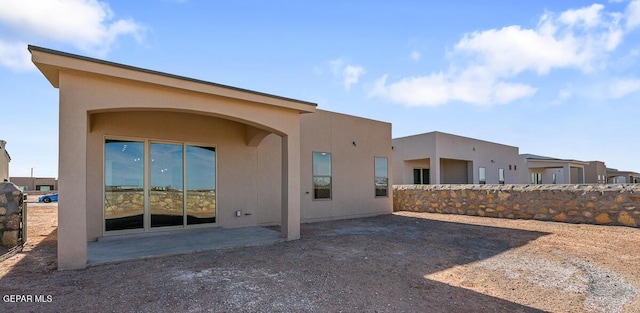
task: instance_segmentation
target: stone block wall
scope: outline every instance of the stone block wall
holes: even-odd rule
[[[537,220],[608,225],[620,225],[632,227],[640,227],[640,184],[595,184],[593,185],[399,185],[393,186],[393,203],[394,211],[410,211],[481,216],[516,219],[533,219]]]
[[[23,200],[23,193],[17,186],[12,183],[6,182],[1,182],[0,187],[0,244],[6,246],[14,246],[19,244],[22,239],[21,236]]]

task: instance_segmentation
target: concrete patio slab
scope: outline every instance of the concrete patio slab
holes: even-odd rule
[[[121,235],[101,237],[95,242],[88,242],[88,265],[95,265],[137,259],[171,255],[184,254],[210,250],[248,246],[266,245],[285,241],[280,232],[262,227],[245,227],[226,229],[202,229],[167,231],[149,233]]]

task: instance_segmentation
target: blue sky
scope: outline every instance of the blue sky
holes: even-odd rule
[[[605,161],[608,167],[640,172],[640,146],[637,134],[640,128],[640,0],[632,1],[365,1],[219,1],[173,0],[108,1],[86,0],[0,0],[0,85],[3,120],[0,124],[0,138],[8,142],[11,176],[28,176],[32,167],[36,176],[57,176],[57,92],[30,62],[26,45],[29,44],[317,103],[319,108],[393,123],[393,137],[439,131],[517,146],[523,152],[562,158]]]

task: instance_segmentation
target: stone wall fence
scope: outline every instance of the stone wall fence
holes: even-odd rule
[[[524,219],[605,225],[620,225],[632,227],[640,227],[640,184],[586,184],[582,185],[397,185],[393,186],[393,211],[408,211],[466,215],[516,219]]]
[[[0,187],[0,244],[6,246],[15,246],[19,244],[23,241],[22,234],[23,222],[22,218],[23,210],[23,193],[15,184],[8,182],[1,182]]]

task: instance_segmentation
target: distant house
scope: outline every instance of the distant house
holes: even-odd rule
[[[522,170],[519,182],[523,184],[576,184],[585,183],[585,167],[589,165],[589,162],[567,159],[562,159],[543,156],[530,154],[521,154],[519,157]]]
[[[9,163],[11,160],[11,158],[9,154],[6,150],[6,146],[7,142],[3,140],[0,140],[0,181],[8,180],[9,178]]]
[[[607,168],[606,170],[607,182],[616,184],[625,183],[640,183],[640,173],[629,171],[621,171],[617,169],[611,168]]]
[[[312,103],[129,66],[29,45],[33,62],[53,86],[59,89],[59,158],[58,269],[84,268],[87,261],[87,242],[105,236],[124,234],[143,234],[159,230],[196,229],[204,227],[237,227],[279,224],[282,235],[289,241],[300,238],[300,222],[369,216],[393,212],[390,184],[391,127],[388,123],[320,110]]]
[[[22,187],[23,191],[54,191],[58,189],[58,182],[56,178],[44,177],[10,177],[10,181],[16,185]]]
[[[436,131],[422,134],[393,139],[393,184],[510,184],[517,183],[518,159],[518,147],[510,146]]]

